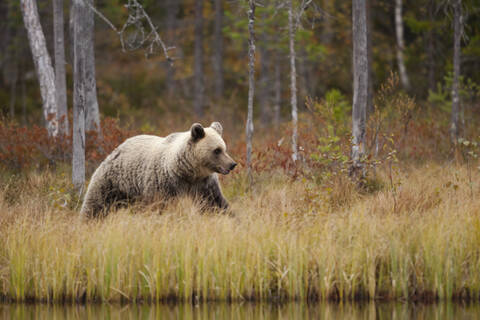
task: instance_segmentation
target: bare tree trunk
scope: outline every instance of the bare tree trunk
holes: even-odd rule
[[[175,40],[176,32],[177,17],[179,6],[178,0],[168,0],[166,3],[167,7],[166,26],[168,34],[167,41],[172,44]],[[169,61],[165,62],[166,70],[166,81],[167,93],[170,97],[174,96],[176,90],[175,77],[175,69]]]
[[[249,76],[248,105],[248,110],[246,128],[246,140],[247,145],[246,148],[247,153],[246,156],[246,160],[247,172],[250,186],[252,185],[253,181],[251,162],[252,152],[252,140],[254,128],[253,123],[253,107],[254,91],[255,81],[254,77],[255,69],[255,35],[254,31],[255,13],[255,0],[249,0],[248,21],[248,25],[249,37],[248,41],[249,45],[248,53],[249,59]]]
[[[289,34],[289,41],[290,63],[290,78],[291,100],[292,127],[292,158],[294,162],[298,159],[297,142],[297,123],[298,119],[297,110],[297,101],[296,72],[296,66],[295,61],[296,57],[295,46],[295,30],[293,12],[293,0],[288,1],[288,12]]]
[[[85,14],[85,33],[86,31],[85,40],[86,49],[85,72],[85,93],[86,97],[85,116],[86,117],[85,124],[85,131],[95,131],[101,135],[99,106],[97,98],[96,81],[95,59],[94,38],[94,11],[87,7],[88,9]],[[83,0],[89,2],[90,5],[94,6],[93,0]]]
[[[367,115],[371,114],[374,109],[373,103],[374,98],[373,75],[374,75],[372,65],[373,58],[372,55],[372,39],[373,35],[372,12],[372,0],[366,0],[367,8],[367,41],[368,61],[368,65],[369,81],[368,86],[367,109]]]
[[[67,103],[66,82],[65,59],[64,30],[64,21],[63,0],[53,0],[53,17],[54,47],[55,69],[56,98],[58,109],[57,116],[57,120],[59,124],[59,133],[63,135],[69,132],[69,128],[67,112]]]
[[[57,111],[55,80],[54,73],[50,57],[47,50],[45,38],[40,22],[36,2],[35,0],[20,0],[24,23],[26,28],[31,50],[38,79],[43,103],[43,112],[48,132],[50,136],[56,137],[58,133],[58,125],[56,117]]]
[[[324,0],[323,3],[323,9],[325,12],[323,15],[323,26],[321,36],[321,43],[327,46],[331,45],[333,35],[334,33],[332,30],[332,23],[334,18],[330,15],[334,13],[334,0]]]
[[[21,83],[22,101],[22,122],[25,127],[27,125],[26,106],[27,105],[26,98],[26,87],[25,74],[22,75]]]
[[[435,51],[434,44],[434,35],[432,30],[431,30],[429,31],[428,32],[427,38],[428,43],[427,44],[427,55],[428,77],[428,88],[433,91],[436,89],[435,72],[435,56],[434,49]]]
[[[89,38],[87,22],[86,18],[90,11],[84,0],[73,0],[73,13],[72,17],[73,27],[73,82],[74,87],[73,98],[73,146],[72,169],[72,182],[77,191],[81,194],[83,191],[85,180],[85,117],[87,101],[86,91],[87,91],[86,85],[88,46]]]
[[[16,90],[18,79],[18,67],[16,59],[18,58],[14,57],[15,61],[15,64],[13,68],[13,73],[10,80],[10,108],[10,118],[14,120],[15,114],[16,94],[17,88]]]
[[[454,0],[453,4],[454,14],[454,40],[453,71],[452,94],[452,102],[451,125],[450,131],[451,135],[452,142],[456,144],[461,130],[460,125],[460,107],[459,84],[460,71],[461,57],[461,39],[463,31],[463,27],[462,4],[461,0]]]
[[[435,30],[433,29],[435,4],[434,1],[431,1],[428,6],[428,13],[430,25],[431,26],[428,31],[427,36],[427,49],[426,47],[427,54],[428,76],[428,88],[433,91],[436,89],[435,74]]]
[[[403,88],[408,91],[410,88],[410,84],[408,76],[405,65],[403,53],[405,48],[404,41],[403,17],[402,14],[402,0],[395,0],[395,24],[397,43],[396,53],[398,66],[399,70],[400,78]]]
[[[224,11],[223,12],[222,0],[214,0],[215,8],[215,16],[214,39],[214,59],[213,63],[215,87],[215,97],[220,100],[223,96],[224,88],[224,81],[223,58],[224,53],[223,46],[223,36],[222,32]]]
[[[265,48],[265,38],[262,37],[260,40],[263,44],[259,46],[260,60],[260,88],[258,97],[260,106],[260,120],[262,125],[266,125],[269,121],[269,112],[268,107],[269,101],[269,84],[268,65],[267,48]]]
[[[297,87],[297,101],[300,101],[300,108],[304,103],[307,96],[310,95],[309,88],[309,84],[307,78],[307,71],[308,67],[313,67],[314,64],[307,64],[307,54],[303,48],[300,48],[299,52],[296,52]],[[297,105],[298,107],[298,102]]]
[[[353,28],[353,54],[354,88],[353,99],[352,122],[353,126],[352,131],[353,135],[352,156],[353,164],[352,169],[353,173],[359,169],[363,170],[362,158],[365,152],[365,135],[366,113],[368,94],[369,73],[368,72],[367,27],[366,18],[366,4],[364,0],[353,0],[352,12]]]
[[[281,101],[281,67],[280,54],[277,52],[275,55],[275,60],[274,73],[275,77],[274,86],[274,123],[276,127],[278,127],[280,123]]]
[[[203,115],[204,99],[204,87],[203,54],[203,0],[195,0],[195,28],[194,32],[195,36],[194,51],[194,110],[197,117],[201,117]]]

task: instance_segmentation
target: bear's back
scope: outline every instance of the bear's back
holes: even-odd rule
[[[138,135],[128,139],[118,146],[114,153],[110,154],[114,157],[117,152],[122,158],[127,157],[129,161],[137,162],[138,161],[153,160],[153,157],[158,159],[158,157],[166,159],[171,155],[174,155],[177,151],[185,146],[185,143],[188,139],[188,132],[176,132],[178,133],[173,133],[165,137],[161,137],[153,135]]]

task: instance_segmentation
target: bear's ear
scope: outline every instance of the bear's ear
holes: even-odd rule
[[[212,123],[211,123],[210,127],[212,128],[221,136],[223,132],[223,128],[221,124],[218,122],[214,122]]]
[[[191,126],[190,133],[191,131],[192,140],[195,142],[201,139],[205,136],[205,132],[204,129],[201,124],[197,123],[195,123]]]

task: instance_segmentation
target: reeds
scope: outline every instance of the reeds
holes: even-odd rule
[[[191,199],[178,199],[160,213],[148,208],[134,207],[112,213],[104,220],[85,223],[80,220],[76,211],[58,207],[58,192],[50,191],[65,184],[67,180],[46,173],[19,178],[20,182],[3,183],[0,195],[0,298],[10,301],[156,301],[179,300],[192,302],[253,300],[258,301],[388,299],[459,299],[478,300],[480,295],[480,200],[476,195],[480,192],[479,174],[473,171],[473,185],[469,185],[468,172],[464,167],[431,165],[418,168],[406,168],[394,177],[397,185],[395,193],[387,187],[374,194],[362,195],[351,188],[351,201],[344,202],[344,192],[325,190],[307,180],[290,181],[287,176],[262,177],[251,193],[242,193],[241,176],[225,179],[224,188],[232,202],[233,216],[200,213]],[[342,206],[336,204],[335,195],[341,195]]]

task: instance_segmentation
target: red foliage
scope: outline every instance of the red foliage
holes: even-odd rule
[[[14,122],[8,121],[0,121],[0,166],[14,170],[19,170],[31,168],[37,168],[55,164],[57,162],[68,162],[71,160],[72,147],[72,133],[53,138],[48,136],[48,132],[45,128],[34,125],[30,127],[23,127]],[[86,160],[89,165],[95,166],[101,161],[117,146],[129,137],[136,133],[132,130],[121,127],[117,119],[107,118],[101,122],[102,131],[100,135],[93,131],[86,133]]]

